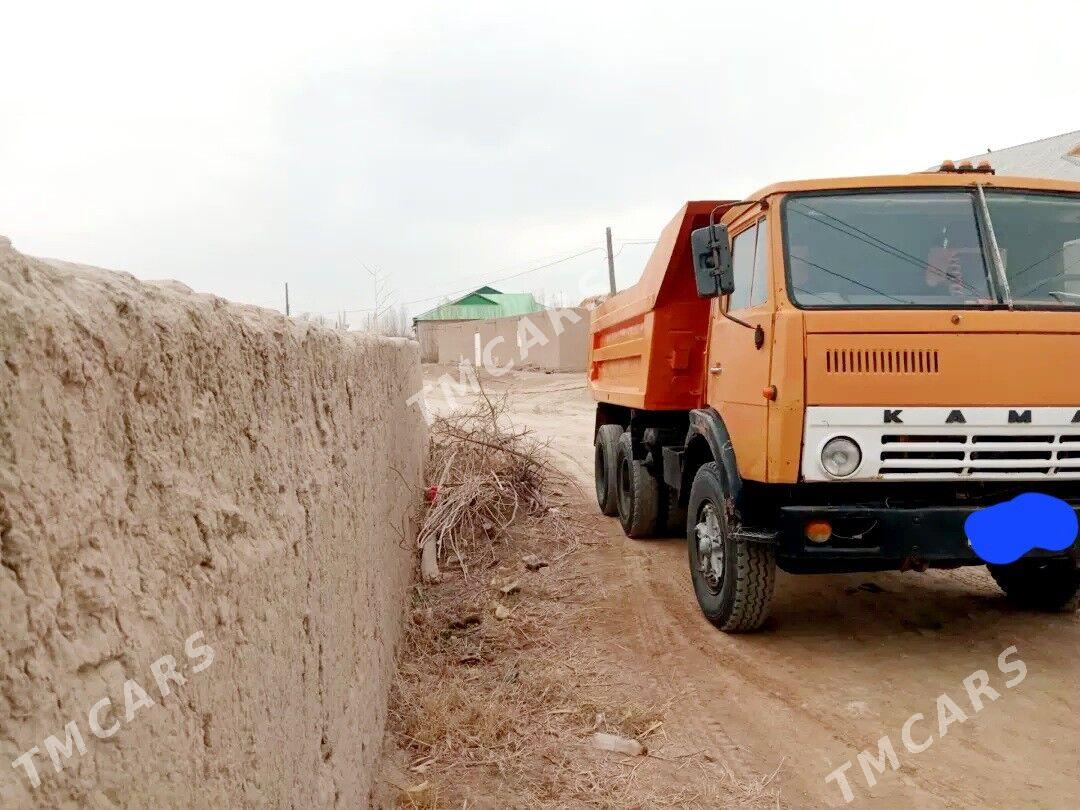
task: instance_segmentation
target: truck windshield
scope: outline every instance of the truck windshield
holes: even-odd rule
[[[785,237],[790,295],[799,306],[824,308],[863,307],[989,307],[1006,303],[1005,292],[995,281],[995,273],[977,197],[969,190],[948,191],[905,191],[791,196],[784,204]],[[1074,196],[990,191],[985,195],[1013,303],[1018,307],[1060,308],[1080,306],[1080,200]]]
[[[1012,299],[1017,307],[1080,306],[1080,199],[1074,196],[1021,193],[988,193],[986,199]]]

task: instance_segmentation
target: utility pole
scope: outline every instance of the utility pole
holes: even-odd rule
[[[285,282],[285,304],[286,316],[290,316],[290,310],[289,293],[288,284],[289,283]]]
[[[612,244],[612,237],[611,228],[607,226],[606,231],[607,257],[609,274],[610,292],[613,296],[616,292],[616,288],[614,264],[614,258]]]

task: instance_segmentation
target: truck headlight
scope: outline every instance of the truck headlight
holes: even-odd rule
[[[852,438],[841,436],[832,439],[826,443],[822,450],[821,457],[821,465],[829,475],[835,477],[844,477],[853,474],[861,462],[861,451],[858,445]]]

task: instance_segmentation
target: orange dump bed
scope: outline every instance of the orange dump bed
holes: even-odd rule
[[[690,248],[690,231],[708,225],[710,212],[718,206],[717,223],[733,201],[696,201],[687,203],[663,231],[638,284],[605,300],[591,315],[588,374],[589,388],[595,400],[641,409],[660,410],[684,410],[700,407],[704,400],[705,361],[711,300],[698,298]]]

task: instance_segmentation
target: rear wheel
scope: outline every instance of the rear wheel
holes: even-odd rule
[[[636,539],[650,536],[655,533],[660,512],[660,486],[658,480],[650,474],[644,463],[633,458],[631,434],[627,431],[619,437],[616,456],[617,505],[620,522],[626,535]]]
[[[1012,600],[1021,606],[1051,611],[1074,612],[1080,609],[1080,573],[1072,559],[1027,559],[1004,565],[987,564],[987,569],[1004,593]]]
[[[722,470],[716,462],[708,462],[698,469],[692,484],[688,507],[687,538],[691,576],[697,600],[706,618],[721,630],[732,633],[753,631],[761,627],[767,618],[775,584],[775,552],[771,546],[744,541],[736,535]]]
[[[598,504],[602,514],[610,516],[616,515],[618,510],[617,493],[617,470],[616,461],[618,441],[624,429],[618,424],[605,424],[600,427],[596,434],[594,454],[594,479]]]

